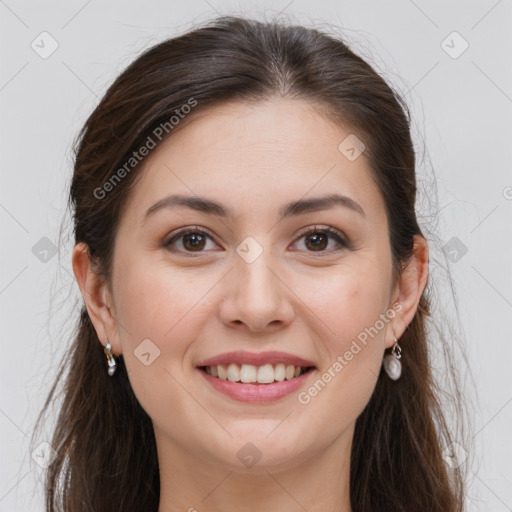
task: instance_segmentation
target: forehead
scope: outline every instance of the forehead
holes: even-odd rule
[[[379,191],[373,180],[364,152],[357,158],[348,158],[345,149],[355,135],[350,130],[327,120],[315,105],[302,100],[274,99],[252,105],[236,102],[227,103],[203,110],[196,114],[151,153],[144,163],[141,176],[132,192],[128,214],[141,220],[145,213],[155,202],[172,193],[206,196],[219,199],[237,213],[253,215],[257,207],[267,209],[272,203],[278,211],[281,204],[307,196],[317,196],[336,192],[350,197],[360,204],[364,204],[377,215],[382,214],[383,206]]]

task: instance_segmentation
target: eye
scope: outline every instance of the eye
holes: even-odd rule
[[[205,247],[207,244],[207,239],[213,240],[212,236],[205,230],[197,226],[192,228],[186,228],[178,232],[162,245],[174,252],[186,252],[191,253],[195,252],[199,253],[204,252]],[[172,247],[176,242],[180,242],[177,249]]]
[[[350,249],[350,243],[345,239],[343,234],[334,228],[327,226],[314,226],[301,234],[299,240],[303,238],[306,240],[304,244],[306,252],[312,252],[331,253],[346,249]],[[204,229],[196,226],[192,228],[185,228],[172,236],[170,239],[164,242],[163,246],[174,252],[197,253],[206,252],[208,239],[213,241],[213,237]],[[333,250],[325,250],[329,244],[329,239],[335,242],[335,246]]]
[[[304,246],[308,252],[327,252],[329,253],[350,248],[350,244],[346,240],[343,234],[337,230],[328,226],[314,226],[301,234],[300,239],[305,238]],[[335,247],[333,251],[325,251],[325,250],[329,244],[329,239],[332,239],[338,247]]]

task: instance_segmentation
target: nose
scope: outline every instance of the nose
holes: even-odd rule
[[[275,267],[265,251],[254,261],[249,263],[239,256],[235,257],[234,268],[229,277],[229,283],[220,308],[220,315],[222,320],[227,326],[239,328],[243,325],[252,332],[257,332],[280,329],[289,324],[293,319],[295,312],[293,305],[294,294],[287,286],[285,280],[278,270],[274,270],[271,266]]]

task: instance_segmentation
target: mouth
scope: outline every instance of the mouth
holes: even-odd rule
[[[230,363],[207,366],[200,366],[197,368],[215,379],[244,384],[257,385],[268,385],[285,381],[291,381],[298,378],[307,373],[314,371],[316,367],[312,366],[297,366],[283,363],[258,365]]]
[[[297,355],[280,351],[251,352],[247,351],[232,351],[232,352],[220,354],[198,362],[195,367],[212,390],[231,399],[241,402],[259,404],[274,402],[291,396],[313,379],[317,369],[312,360],[305,359]]]

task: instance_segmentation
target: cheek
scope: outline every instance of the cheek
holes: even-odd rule
[[[317,338],[318,347],[324,354],[324,366],[321,370],[324,376],[318,387],[325,400],[333,400],[343,408],[347,407],[355,413],[360,412],[371,396],[381,366],[386,331],[389,327],[394,311],[389,309],[389,285],[386,270],[375,266],[366,266],[363,272],[361,268],[332,274],[323,283],[322,292],[309,290],[309,306],[314,313]],[[324,400],[320,397],[319,404]]]
[[[172,409],[177,414],[173,417],[177,420],[183,412],[183,393],[179,384],[183,382],[182,368],[190,341],[196,338],[201,326],[196,314],[200,309],[200,299],[205,293],[200,286],[187,276],[159,267],[158,263],[144,265],[126,261],[117,281],[117,302],[123,356],[132,388],[139,402],[153,420],[169,421],[168,411]]]
[[[156,400],[155,390],[163,394],[170,393],[165,399],[167,403],[177,406],[175,402],[180,395],[178,382],[173,376],[189,374],[190,368],[190,350],[195,340],[199,338],[206,322],[213,315],[212,292],[220,277],[211,272],[203,275],[196,269],[174,271],[167,265],[156,262],[137,263],[134,259],[121,264],[117,286],[120,331],[123,355],[133,388],[141,403],[148,404]]]
[[[309,319],[313,319],[311,329],[316,335],[317,352],[323,353],[323,366],[319,370],[316,379],[297,395],[297,420],[306,422],[309,428],[301,433],[300,443],[318,447],[318,443],[327,446],[354,423],[369,401],[375,388],[381,365],[384,335],[388,323],[382,321],[380,316],[386,313],[388,295],[387,284],[384,270],[371,272],[367,269],[363,273],[360,266],[358,270],[334,272],[324,280],[322,288],[303,288],[302,292],[308,294]],[[323,432],[320,441],[317,432]]]
[[[179,333],[185,330],[190,333],[191,324],[190,319],[194,317],[194,310],[200,302],[208,288],[201,278],[195,278],[181,272],[173,272],[168,268],[152,263],[145,266],[141,264],[137,265],[128,263],[118,283],[118,296],[121,297],[118,319],[125,324],[130,344],[136,344],[145,338],[153,338],[162,351],[178,347]],[[170,345],[170,339],[176,340]]]
[[[331,351],[337,352],[347,347],[353,339],[364,339],[364,333],[373,326],[377,325],[377,335],[372,329],[373,339],[383,337],[388,322],[379,321],[381,315],[385,315],[388,307],[389,293],[389,284],[384,269],[371,271],[367,266],[364,270],[358,269],[343,269],[343,271],[330,273],[321,283],[317,282],[314,288],[305,288],[304,293],[308,296],[307,304],[324,326],[322,332],[329,341],[328,345]]]
[[[368,402],[373,392],[380,370],[382,359],[384,336],[392,316],[386,316],[388,298],[383,280],[379,281],[376,275],[362,277],[358,272],[353,274],[330,278],[325,284],[323,294],[311,294],[311,309],[320,320],[316,321],[319,348],[324,352],[323,366],[318,373],[317,380],[297,398],[305,415],[319,428],[323,429],[327,439],[333,437],[357,418]]]

